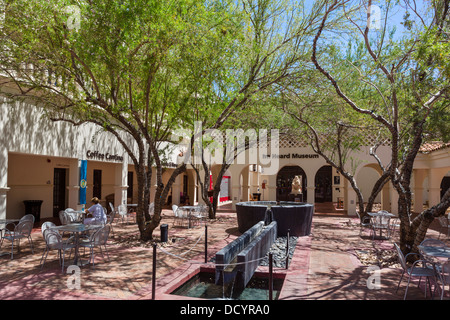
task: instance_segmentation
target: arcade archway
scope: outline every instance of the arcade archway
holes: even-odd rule
[[[332,202],[332,166],[322,166],[317,172],[315,176],[315,202],[319,203],[328,202]]]
[[[440,199],[442,199],[445,193],[450,187],[450,170],[442,179],[440,187]]]
[[[302,201],[306,203],[307,195],[307,177],[305,171],[299,166],[285,166],[278,172],[277,177],[277,182],[276,201],[294,201],[293,195],[290,195],[292,190],[292,182],[295,176],[302,176],[302,191],[303,197]]]

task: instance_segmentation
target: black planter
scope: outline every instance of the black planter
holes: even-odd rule
[[[40,217],[41,205],[43,202],[43,200],[26,200],[22,202],[25,204],[25,215],[30,214],[32,214],[34,217],[36,222],[40,221]]]

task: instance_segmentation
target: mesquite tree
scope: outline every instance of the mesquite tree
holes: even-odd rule
[[[137,222],[142,240],[151,240],[154,229],[160,224],[162,206],[177,175],[186,170],[186,163],[180,163],[164,186],[162,178],[164,166],[162,147],[170,139],[172,132],[191,119],[194,113],[197,93],[214,91],[214,81],[228,83],[236,63],[238,49],[244,38],[241,11],[230,1],[200,1],[192,0],[158,1],[153,0],[39,1],[18,0],[14,1],[3,1],[5,13],[0,30],[0,67],[2,87],[14,87],[15,93],[5,93],[11,98],[32,102],[44,108],[48,117],[55,121],[66,121],[76,125],[91,123],[112,134],[120,142],[135,168],[137,179]],[[156,176],[156,188],[154,199],[150,199],[151,176]],[[154,214],[150,217],[148,209],[150,201],[154,201]],[[219,111],[227,106],[216,104],[215,108]]]
[[[448,76],[448,61],[439,56],[448,52],[448,1],[441,7],[435,7],[435,16],[430,20],[426,19],[410,1],[405,1],[405,5],[418,17],[415,21],[412,16],[405,15],[404,24],[407,28],[404,38],[395,39],[387,27],[389,22],[389,13],[392,8],[390,3],[386,2],[384,8],[386,17],[384,25],[378,32],[372,32],[370,22],[372,11],[367,9],[372,6],[372,1],[363,2],[362,13],[363,19],[359,20],[356,11],[346,11],[351,1],[330,1],[323,15],[322,24],[313,40],[313,53],[311,59],[316,70],[329,82],[336,96],[349,110],[367,118],[371,123],[375,123],[383,130],[388,133],[391,156],[384,169],[389,172],[389,178],[399,196],[398,205],[399,217],[401,222],[400,233],[400,245],[403,252],[417,252],[417,246],[424,238],[427,229],[435,217],[443,215],[450,204],[450,190],[445,193],[439,204],[421,213],[414,220],[411,215],[411,193],[410,186],[414,161],[430,124],[431,117],[436,111],[449,110],[446,98],[449,89]],[[349,29],[352,28],[361,41],[359,47],[361,55],[358,64],[353,63],[348,67],[359,72],[359,81],[350,85],[346,81],[347,77],[338,77],[336,72],[330,66],[330,61],[320,57],[329,50],[321,39],[327,34],[325,22],[336,15],[345,15],[348,20]],[[440,48],[431,49],[422,45],[423,41],[430,38],[440,42]],[[370,96],[360,97],[361,90],[368,92]]]
[[[244,24],[244,40],[236,51],[239,55],[238,63],[234,67],[232,78],[232,84],[214,79],[214,92],[197,92],[196,96],[195,115],[191,120],[201,122],[203,131],[198,134],[202,134],[209,130],[222,130],[225,137],[225,129],[267,129],[267,125],[274,127],[273,123],[268,124],[263,117],[259,116],[260,120],[255,122],[254,113],[248,109],[258,109],[258,98],[272,91],[279,83],[284,82],[296,81],[301,68],[308,60],[310,47],[307,43],[313,36],[318,26],[320,13],[326,1],[317,1],[308,9],[303,2],[263,0],[242,0],[238,6],[242,11]],[[238,153],[244,152],[249,146],[244,143],[234,148],[235,152],[231,159],[224,158],[219,161],[220,169],[212,190],[213,203],[209,201],[210,170],[212,165],[203,155],[203,147],[197,158],[199,163],[195,164],[194,168],[201,184],[201,196],[209,208],[209,215],[212,219],[216,212],[222,177]],[[217,147],[217,151],[222,153],[225,158],[225,140],[223,145]],[[267,110],[261,109],[262,115]],[[191,129],[194,124],[190,122]],[[193,148],[192,144],[187,148]]]

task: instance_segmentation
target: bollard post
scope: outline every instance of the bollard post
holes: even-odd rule
[[[152,300],[155,300],[156,282],[156,247],[157,249],[156,243],[153,243],[153,262],[152,279]]]
[[[271,253],[269,253],[269,300],[273,300],[273,254]]]
[[[207,263],[207,259],[208,243],[208,239],[207,235],[208,237],[207,230],[207,226],[205,223],[205,253],[204,260],[205,258],[205,263]]]
[[[287,232],[287,238],[286,253],[286,257],[285,268],[288,269],[289,261],[289,250],[290,250],[289,246],[289,242],[290,234],[289,236],[290,229],[288,229]]]

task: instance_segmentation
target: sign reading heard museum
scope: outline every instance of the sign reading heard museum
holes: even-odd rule
[[[315,158],[319,158],[319,155],[317,154],[303,154],[293,153],[290,153],[286,154],[277,154],[267,155],[263,155],[263,159],[275,158],[282,159],[300,159]]]

